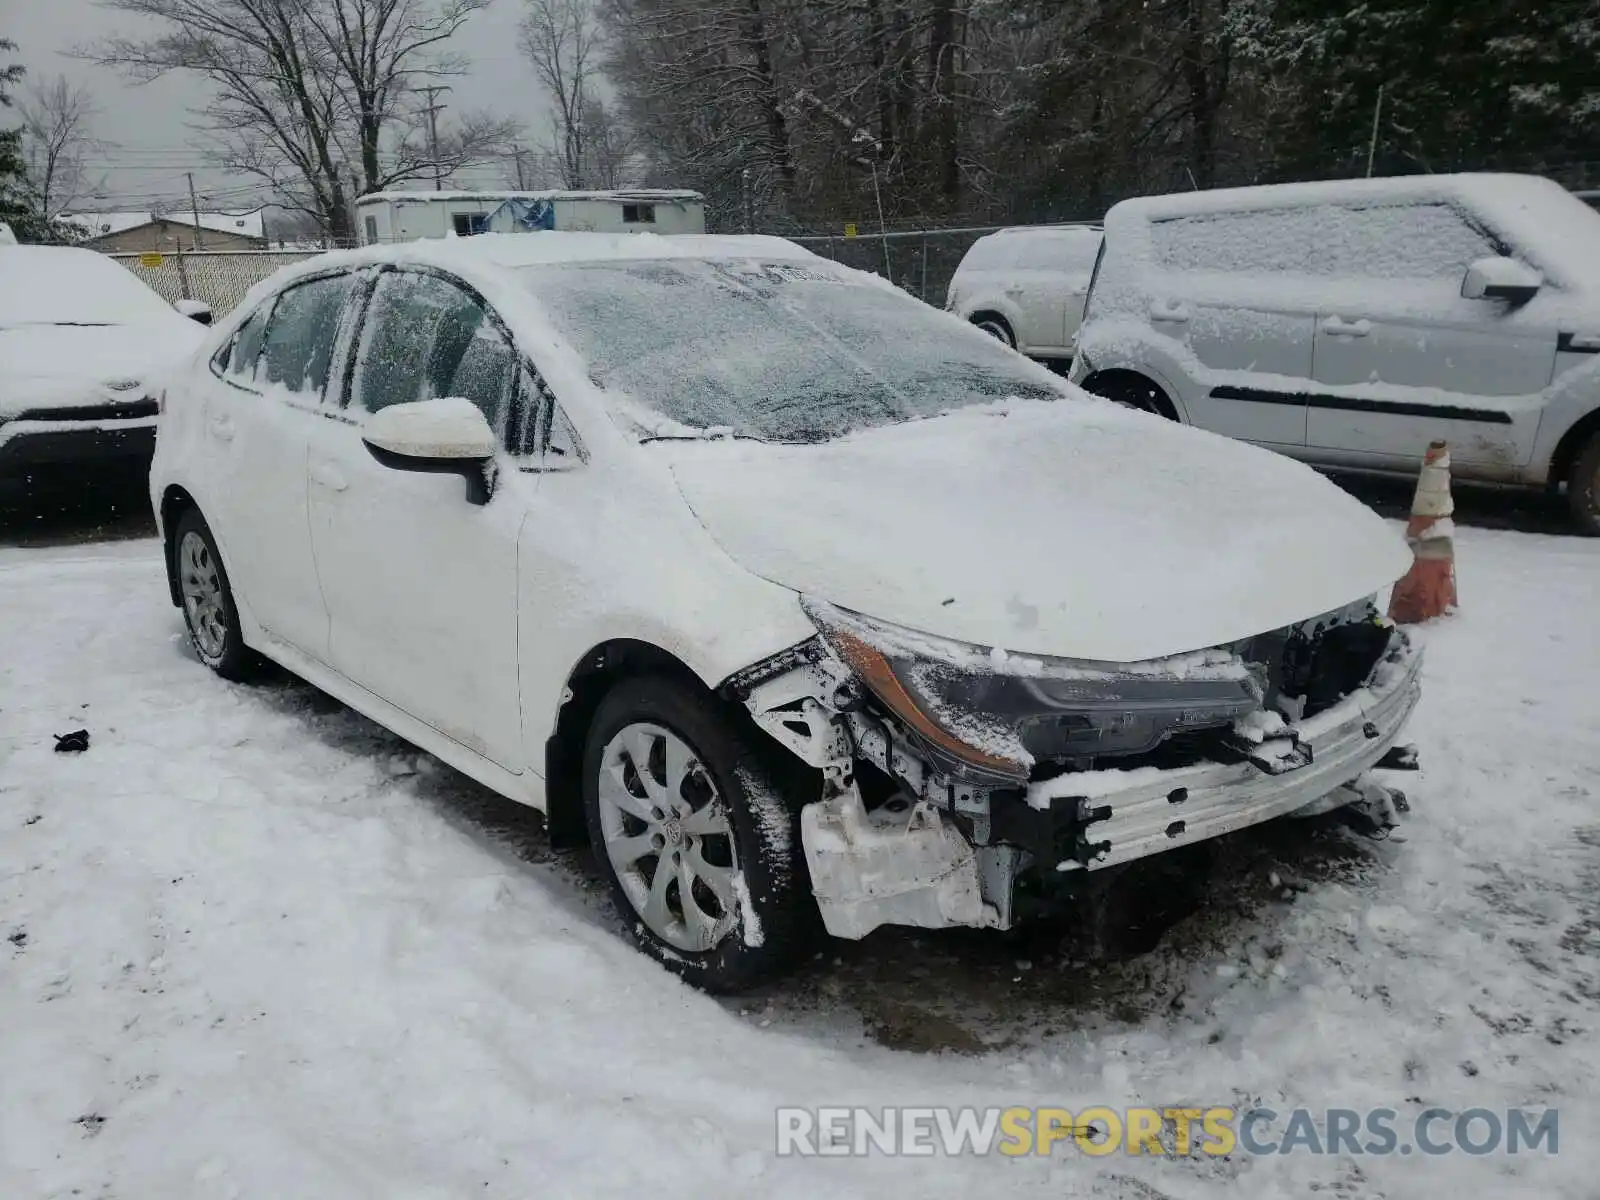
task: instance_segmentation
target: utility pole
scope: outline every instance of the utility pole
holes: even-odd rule
[[[191,200],[191,210],[194,224],[193,237],[193,249],[198,252],[203,248],[201,235],[199,213],[196,192],[192,172],[187,174],[189,192]]]
[[[517,191],[526,190],[527,186],[524,173],[523,160],[524,151],[519,144],[513,144],[513,151],[516,185]]]
[[[433,167],[435,190],[442,190],[442,179],[438,148],[437,115],[445,107],[435,99],[439,94],[451,92],[451,87],[444,85],[431,85],[418,88],[418,92],[426,94],[429,104],[423,111],[428,118],[429,152]]]
[[[1380,84],[1378,89],[1373,118],[1366,172],[1366,177],[1371,178],[1373,174],[1376,148],[1378,140],[1380,119],[1383,103],[1385,84]]]

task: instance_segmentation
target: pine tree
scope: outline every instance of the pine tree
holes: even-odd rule
[[[19,240],[37,240],[40,231],[35,228],[31,206],[26,203],[26,177],[21,152],[21,129],[0,127],[0,220],[10,225]],[[13,105],[11,90],[22,78],[24,70],[18,63],[0,67],[0,120]],[[0,54],[15,53],[15,42],[0,37]]]

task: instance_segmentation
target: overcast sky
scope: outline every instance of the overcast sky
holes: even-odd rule
[[[18,43],[15,59],[27,68],[26,85],[60,74],[92,90],[101,107],[94,132],[111,145],[94,156],[96,172],[106,175],[104,198],[93,205],[101,209],[146,209],[157,199],[170,205],[187,202],[186,171],[193,171],[203,207],[249,207],[258,196],[249,179],[232,176],[207,164],[204,138],[190,128],[193,110],[204,110],[208,93],[198,79],[171,77],[141,86],[127,82],[118,72],[67,57],[67,51],[82,41],[110,34],[137,34],[135,18],[104,9],[92,0],[0,0],[0,36]],[[494,0],[488,9],[473,17],[450,48],[473,62],[468,76],[449,81],[455,90],[444,99],[450,110],[487,109],[524,120],[530,142],[545,140],[548,110],[515,48],[522,0]],[[459,185],[504,187],[508,182],[496,168],[458,176]]]

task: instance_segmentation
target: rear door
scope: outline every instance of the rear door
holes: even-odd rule
[[[323,423],[321,409],[340,325],[354,283],[348,274],[333,274],[294,284],[252,314],[239,328],[227,352],[212,361],[215,379],[208,389],[204,433],[214,451],[205,514],[221,541],[234,588],[257,623],[270,635],[319,660],[327,651],[328,618],[318,581],[307,524],[307,452],[313,434]]]
[[[1068,355],[1079,325],[1100,239],[1095,231],[1069,228],[1058,229],[1042,228],[1006,237],[1015,263],[1006,290],[1020,307],[1022,319],[1018,334],[1020,347],[1036,355]]]
[[[485,506],[470,504],[459,476],[401,471],[380,466],[361,441],[361,422],[389,404],[460,395],[476,403],[503,438],[522,409],[521,372],[510,333],[479,296],[457,280],[433,271],[390,270],[378,276],[356,342],[345,409],[310,451],[310,531],[330,619],[329,660],[338,671],[371,693],[511,772],[523,770],[517,644],[517,534],[525,514],[522,480],[508,475]]]
[[[1319,284],[1305,249],[1315,234],[1315,214],[1307,209],[1206,213],[1155,221],[1151,227],[1157,262],[1149,277],[1152,281],[1147,317],[1154,330],[1183,343],[1199,365],[1194,393],[1186,397],[1189,420],[1200,428],[1279,449],[1297,451],[1305,446],[1306,394],[1311,385]]]
[[[1309,401],[1307,445],[1322,458],[1354,465],[1409,468],[1420,462],[1431,440],[1448,440],[1454,462],[1491,474],[1518,466],[1530,459],[1544,390],[1553,375],[1557,336],[1554,326],[1542,327],[1533,314],[1494,300],[1465,300],[1460,293],[1468,265],[1508,249],[1469,214],[1442,200],[1421,203],[1335,210],[1328,221],[1330,273],[1336,280],[1319,314],[1315,354],[1316,387]]]

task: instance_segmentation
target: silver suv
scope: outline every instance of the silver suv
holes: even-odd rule
[[[978,239],[965,255],[948,288],[946,309],[979,326],[993,337],[1040,361],[1070,359],[1083,313],[1086,294],[1102,238],[1099,226],[1039,226],[1004,229]]]
[[[1508,175],[1456,175],[1284,185],[1143,198],[1120,203],[1107,214],[1105,246],[1091,288],[1071,379],[1102,395],[1327,467],[1411,474],[1431,440],[1449,440],[1455,473],[1468,480],[1565,491],[1583,529],[1600,535],[1600,215],[1548,179]]]

